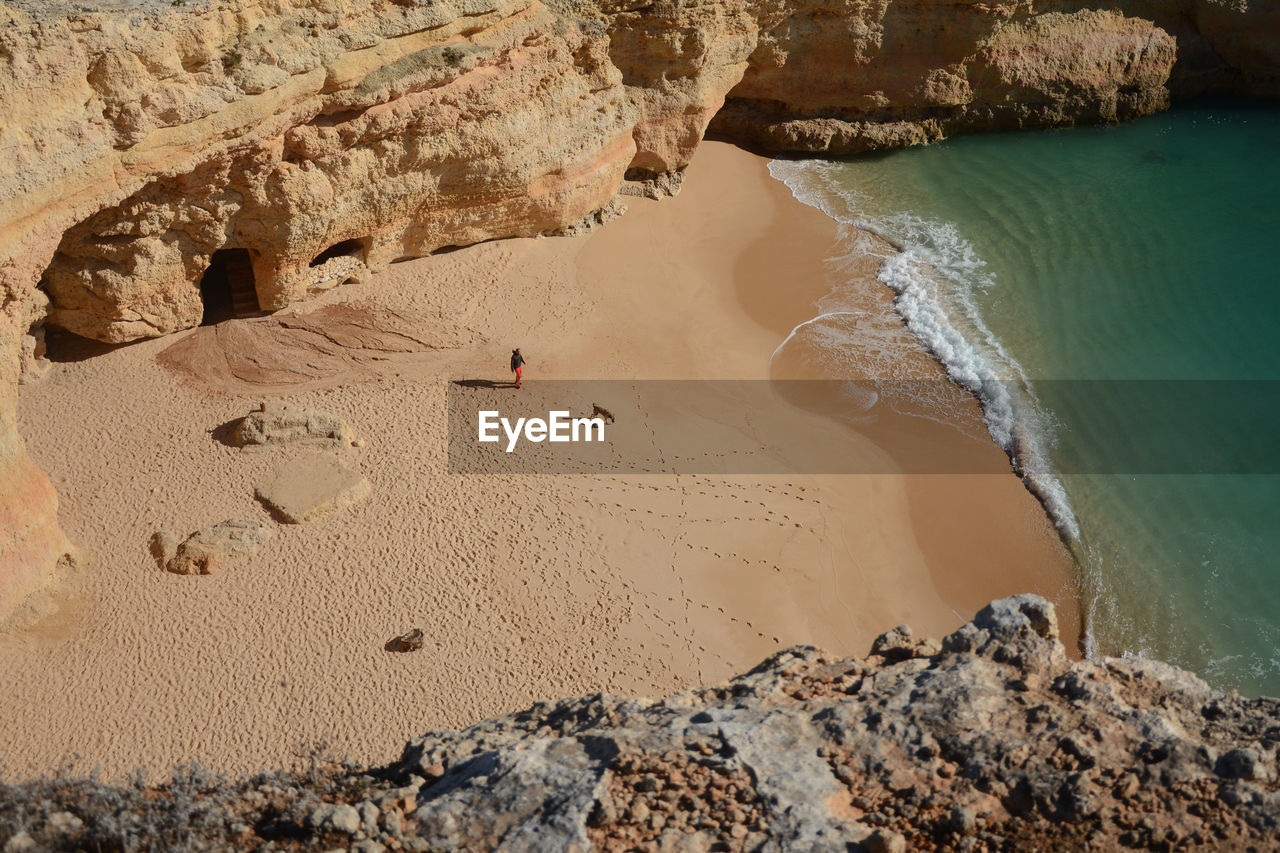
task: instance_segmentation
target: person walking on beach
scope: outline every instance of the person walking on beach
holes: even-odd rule
[[[521,387],[522,375],[522,368],[525,363],[525,360],[518,347],[512,351],[510,362],[510,367],[516,378],[514,385],[517,389]]]

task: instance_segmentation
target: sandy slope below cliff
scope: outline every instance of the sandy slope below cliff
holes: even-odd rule
[[[303,740],[327,740],[336,753],[388,761],[407,738],[433,727],[456,727],[539,700],[603,690],[655,695],[727,677],[781,646],[803,642],[859,654],[885,626],[904,621],[935,637],[950,631],[980,603],[1012,591],[1035,590],[1061,602],[1071,578],[1064,554],[1035,501],[1014,477],[798,476],[458,476],[447,472],[444,397],[449,378],[504,379],[507,352],[518,344],[528,356],[530,389],[546,378],[766,378],[772,351],[828,285],[833,226],[769,179],[762,160],[721,144],[701,149],[680,197],[660,203],[632,199],[629,214],[587,237],[494,242],[395,266],[379,277],[263,320],[239,322],[113,349],[61,337],[51,343],[57,365],[46,381],[23,389],[19,417],[33,456],[59,486],[66,532],[90,555],[82,572],[63,581],[56,615],[0,640],[0,753],[11,776],[46,768],[70,753],[113,773],[195,759],[234,771],[287,762]],[[217,442],[220,427],[270,395],[339,415],[366,443],[339,454],[373,483],[368,501],[305,525],[281,526],[255,555],[211,577],[179,576],[159,572],[146,550],[150,533],[162,527],[185,533],[231,517],[269,519],[253,496],[253,485],[296,451],[241,451]],[[853,457],[884,462],[895,449],[857,435],[812,416],[813,426]],[[405,656],[383,650],[388,639],[413,627],[426,630],[425,649]],[[867,304],[883,306],[883,290],[868,278]]]

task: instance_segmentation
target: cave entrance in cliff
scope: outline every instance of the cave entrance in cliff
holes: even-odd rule
[[[201,282],[201,294],[204,310],[201,325],[211,325],[235,318],[256,316],[262,313],[258,300],[251,256],[246,248],[234,248],[214,251]]]
[[[366,247],[364,241],[356,239],[346,239],[326,249],[309,262],[309,267],[316,267],[320,266],[332,259],[340,257],[351,257],[359,259],[363,257]]]

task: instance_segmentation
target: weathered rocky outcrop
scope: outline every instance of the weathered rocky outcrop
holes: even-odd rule
[[[601,25],[561,18],[537,0],[474,0],[454,4],[232,2],[144,3],[98,9],[31,3],[0,8],[0,138],[7,156],[0,168],[0,503],[5,522],[0,540],[0,612],[12,609],[68,548],[56,525],[56,494],[26,456],[13,424],[20,338],[44,319],[100,341],[119,342],[190,328],[204,316],[200,279],[218,252],[234,252],[260,308],[273,309],[383,266],[396,258],[500,236],[539,234],[576,222],[612,201],[632,158],[638,109],[627,97]]]
[[[83,71],[77,94],[100,105],[95,149],[128,192],[65,231],[43,279],[52,300],[50,322],[105,341],[124,341],[195,326],[203,314],[199,280],[217,250],[247,250],[259,305],[270,310],[403,257],[498,236],[532,235],[573,222],[610,201],[632,156],[635,108],[627,101],[601,38],[555,15],[537,0],[476,0],[455,6],[374,3],[183,10],[151,8],[110,19],[112,30],[65,34]],[[123,49],[111,35],[128,35]]]
[[[230,429],[228,439],[231,444],[241,447],[276,445],[314,445],[332,448],[345,447],[354,441],[346,422],[326,413],[275,401],[267,401],[260,404],[259,408],[233,424]]]
[[[994,602],[943,642],[913,639],[908,629],[896,629],[877,641],[869,658],[839,660],[810,647],[789,648],[732,681],[657,701],[600,695],[539,705],[459,731],[436,731],[409,742],[399,760],[384,768],[303,774],[269,773],[232,783],[187,768],[158,788],[112,788],[81,780],[52,780],[0,787],[0,843],[94,850],[95,843],[160,850],[180,838],[185,849],[275,849],[432,850],[890,850],[1270,849],[1280,831],[1277,748],[1280,743],[1280,701],[1218,693],[1189,673],[1146,659],[1070,662],[1059,642],[1053,606],[1028,594]]]
[[[1150,21],[1113,10],[1050,11],[1033,16],[1021,5],[871,3],[862,17],[833,16],[827,3],[819,2],[766,19],[750,68],[715,125],[718,130],[775,149],[841,153],[928,143],[961,130],[990,130],[1115,120],[1152,113],[1168,105],[1168,83],[1176,58],[1176,39]]]
[[[46,585],[57,562],[72,551],[59,526],[57,516],[58,498],[53,485],[25,452],[16,428],[12,388],[7,402],[0,406],[0,623],[4,622],[26,599]],[[10,365],[0,365],[0,377],[9,369],[16,373],[16,357]],[[5,355],[0,347],[0,360]]]
[[[12,416],[19,372],[38,376],[32,345],[23,369],[24,337],[45,321],[111,343],[192,328],[222,300],[239,314],[272,309],[376,271],[395,259],[491,238],[552,232],[603,216],[628,176],[648,191],[673,185],[714,115],[717,131],[770,149],[839,152],[914,144],[962,131],[1119,119],[1161,109],[1171,97],[1212,89],[1263,94],[1280,93],[1280,14],[1273,5],[1231,0],[1121,0],[1100,4],[1055,0],[1001,3],[930,0],[464,0],[423,3],[406,0],[154,0],[94,5],[17,0],[0,12],[0,348],[0,591],[0,613],[10,609],[68,547],[56,528],[56,494],[25,456]]]
[[[153,535],[150,545],[152,554],[160,568],[176,574],[191,575],[208,575],[222,570],[226,565],[251,554],[272,535],[270,528],[261,522],[241,519],[230,519],[195,532],[182,539],[167,531],[158,531]]]
[[[759,41],[742,81],[732,90],[711,129],[770,150],[845,153],[922,144],[960,132],[1016,129],[1113,121],[1149,114],[1168,106],[1171,97],[1189,97],[1209,91],[1280,95],[1280,10],[1224,0],[1143,0],[1096,4],[1064,2],[1009,3],[877,2],[848,4],[826,0],[772,0],[761,4]]]

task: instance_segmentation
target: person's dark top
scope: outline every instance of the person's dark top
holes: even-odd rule
[[[511,360],[511,370],[513,371],[525,364],[525,360],[521,354],[517,351],[512,353]]]

